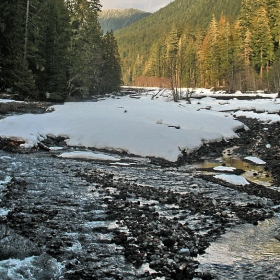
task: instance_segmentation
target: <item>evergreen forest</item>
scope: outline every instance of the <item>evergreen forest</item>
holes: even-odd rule
[[[175,88],[184,87],[201,87],[223,89],[230,92],[238,90],[245,91],[253,91],[260,89],[271,91],[278,91],[280,86],[280,0],[175,0],[157,12],[141,20],[126,28],[116,31],[115,35],[118,42],[122,66],[122,77],[125,84],[141,86],[159,86]]]
[[[0,5],[0,91],[10,93],[21,99],[45,100],[47,98],[51,100],[62,101],[68,98],[84,98],[94,95],[118,90],[121,84],[121,70],[117,42],[112,31],[104,34],[98,21],[98,15],[101,10],[101,6],[99,0],[1,0]]]
[[[152,15],[131,9],[124,10],[122,13],[102,12],[99,0],[1,0],[0,5],[0,92],[10,93],[21,99],[48,100],[62,101],[68,98],[86,98],[94,95],[117,91],[122,83],[126,85],[169,87],[175,89],[182,87],[201,87],[221,89],[231,92],[239,90],[244,91],[266,90],[270,92],[280,90],[280,0],[175,0]],[[116,31],[101,30],[102,14],[108,25],[129,26]]]

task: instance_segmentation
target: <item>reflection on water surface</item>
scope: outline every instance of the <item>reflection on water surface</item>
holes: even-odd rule
[[[261,222],[260,222],[258,226],[248,225],[250,224],[239,226],[229,231],[220,238],[209,247],[204,255],[198,257],[197,260],[201,263],[199,270],[204,271],[204,270],[211,271],[212,275],[216,275],[215,279],[279,279],[280,275],[280,243],[275,237],[276,234],[280,232],[280,216]],[[267,276],[262,278],[262,274]]]
[[[195,164],[196,168],[206,170],[204,171],[208,173],[210,172],[214,172],[213,168],[219,166],[233,167],[240,170],[244,170],[244,173],[240,174],[244,177],[249,181],[259,184],[267,186],[270,186],[273,180],[273,178],[271,174],[265,170],[265,166],[263,165],[259,165],[251,163],[248,162],[239,158],[232,157],[227,155],[224,155],[223,157],[216,159],[209,159],[205,160],[201,163]]]

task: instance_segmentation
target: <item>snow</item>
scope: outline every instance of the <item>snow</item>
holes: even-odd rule
[[[61,147],[50,147],[50,150],[53,151],[63,150],[65,148]]]
[[[245,160],[247,160],[259,165],[267,164],[266,163],[266,162],[256,157],[251,156],[247,156],[246,158],[245,156]]]
[[[110,163],[111,165],[124,166],[128,166],[135,165],[135,163],[124,163],[119,162],[115,163]]]
[[[58,156],[63,158],[82,159],[87,159],[104,160],[114,161],[118,161],[121,159],[107,155],[94,153],[89,151],[76,151],[72,152],[62,153],[62,154]]]
[[[280,120],[280,116],[278,114],[260,113],[259,114],[252,112],[239,111],[234,114],[238,117],[243,116],[244,116],[248,118],[258,119],[264,122],[270,123],[279,122]]]
[[[7,99],[0,99],[0,103],[6,103],[13,102],[17,102],[15,100]]]
[[[97,102],[66,103],[62,105],[52,106],[53,111],[45,114],[27,114],[19,116],[11,116],[0,120],[0,137],[25,140],[25,144],[21,147],[32,147],[45,138],[49,134],[68,137],[67,144],[71,146],[93,147],[99,149],[123,151],[140,156],[160,157],[172,161],[176,161],[182,150],[189,152],[198,148],[204,143],[237,137],[236,130],[242,128],[247,128],[235,118],[234,114],[251,114],[250,110],[264,111],[265,118],[254,112],[255,116],[269,123],[280,121],[280,117],[275,113],[280,111],[279,99],[270,96],[266,99],[249,101],[239,100],[232,95],[232,99],[226,101],[212,98],[213,93],[207,91],[208,96],[200,100],[194,99],[192,104],[187,104],[185,100],[176,103],[171,101],[170,92],[165,91],[163,95],[153,99],[151,98],[159,89],[140,94],[138,99],[127,96],[118,98],[110,98]],[[78,152],[70,156],[78,156]],[[94,157],[96,156],[87,154],[86,156]]]
[[[218,179],[222,180],[235,185],[246,185],[250,184],[244,177],[236,175],[222,174],[217,175],[213,176]]]
[[[213,168],[215,171],[227,171],[232,172],[237,168],[233,167],[219,166],[217,166]]]

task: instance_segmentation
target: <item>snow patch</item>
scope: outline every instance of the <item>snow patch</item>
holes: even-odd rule
[[[115,163],[109,163],[112,165],[124,166],[128,166],[135,165],[135,163],[127,163],[121,162],[117,162]]]
[[[213,176],[218,179],[222,180],[235,185],[246,185],[250,184],[244,177],[236,175],[220,174],[218,175]]]
[[[240,116],[244,116],[248,118],[250,118],[257,119],[266,123],[273,123],[278,122],[280,121],[280,117],[278,114],[266,113],[268,112],[262,113],[257,113],[250,111],[239,111],[234,113],[237,117]],[[252,107],[251,109],[253,109]]]
[[[75,151],[73,152],[62,153],[59,157],[64,158],[81,159],[97,160],[120,161],[118,160],[121,160],[115,157],[103,154],[99,154],[88,151]]]
[[[61,147],[50,147],[50,150],[53,151],[63,150],[65,148]]]
[[[232,172],[237,168],[233,167],[219,166],[217,166],[213,168],[215,171],[227,171]]]
[[[259,165],[263,165],[267,163],[266,162],[256,157],[251,156],[247,156],[246,158],[245,156],[245,160],[247,160]]]

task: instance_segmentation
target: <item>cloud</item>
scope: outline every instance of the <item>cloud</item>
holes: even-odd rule
[[[170,3],[172,1],[170,0],[121,0],[114,1],[110,0],[101,0],[100,2],[103,7],[104,11],[106,9],[118,9],[133,8],[138,9],[149,12],[154,12]]]

